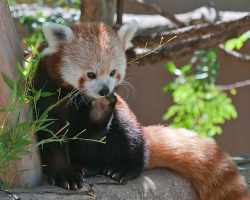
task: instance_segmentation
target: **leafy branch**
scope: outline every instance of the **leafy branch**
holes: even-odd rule
[[[235,108],[232,104],[232,100],[227,95],[227,94],[214,84],[218,70],[217,52],[213,49],[206,51],[198,51],[193,57],[188,64],[179,69],[175,66],[173,62],[169,62],[166,66],[167,70],[177,77],[176,79],[163,88],[163,92],[171,91],[172,93],[174,103],[163,117],[164,121],[174,117],[171,126],[176,127],[182,127],[196,131],[200,136],[211,137],[217,134],[221,134],[222,130],[219,124],[223,124],[227,118],[227,120],[237,117],[237,112]],[[197,73],[193,74],[191,68],[196,65]]]

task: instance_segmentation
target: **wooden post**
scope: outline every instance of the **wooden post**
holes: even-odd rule
[[[122,18],[123,14],[124,0],[117,0],[117,10],[116,14],[117,12],[117,17],[116,24],[117,26],[121,26],[123,23],[123,22]]]
[[[22,61],[15,56],[23,58],[24,52],[21,47],[15,28],[13,20],[6,0],[1,0],[0,3],[0,71],[9,77],[12,81],[16,81],[18,78],[18,74],[13,70],[17,67],[17,63]],[[41,181],[41,167],[38,149],[34,149],[34,153],[26,156],[22,156],[22,160],[15,163],[16,165],[16,169],[12,170],[8,179],[11,183],[18,187],[24,186],[27,182],[29,186],[33,186],[38,185]],[[8,104],[12,94],[11,90],[4,81],[0,74],[0,108],[8,108]],[[27,106],[21,116],[21,121],[28,120],[29,109]],[[17,171],[21,169],[33,169],[29,171],[21,173]],[[6,176],[0,175],[1,179],[6,180]],[[3,113],[0,117],[0,121],[3,120]]]
[[[114,24],[114,15],[116,12],[116,6],[117,0],[82,0],[81,3],[81,14],[80,21],[85,22],[90,22],[101,21],[111,26]]]

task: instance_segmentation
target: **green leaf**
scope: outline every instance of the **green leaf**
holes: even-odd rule
[[[23,59],[23,58],[16,55],[15,54],[16,57],[25,62],[29,63],[29,61],[25,59]]]
[[[16,69],[14,69],[19,76],[24,79],[26,78],[23,74],[23,73]]]
[[[29,64],[26,71],[27,71],[27,75],[29,75],[31,68],[33,64],[33,55],[32,53]]]
[[[24,156],[25,155],[32,154],[34,152],[24,150],[16,154],[19,155]]]
[[[41,97],[46,97],[54,95],[56,93],[46,92],[42,92],[41,95]]]
[[[192,66],[189,64],[187,65],[186,65],[181,68],[181,72],[185,74],[189,74],[192,70]]]
[[[48,114],[48,112],[49,112],[51,108],[49,107],[48,107],[39,118],[38,121],[42,121],[41,122],[47,118]]]
[[[22,187],[25,189],[28,187],[29,183],[27,183]],[[31,168],[30,170],[32,170]]]
[[[174,90],[175,84],[172,82],[171,82],[166,86],[164,86],[163,91],[163,93],[165,93],[169,91]]]
[[[0,159],[4,157],[4,150],[2,144],[0,142]]]
[[[14,112],[12,110],[14,105],[17,93],[17,91],[16,84],[13,84],[13,92],[12,96],[10,100],[9,106],[8,110],[9,108],[10,112]]]
[[[175,74],[174,72],[176,69],[176,67],[174,63],[172,62],[168,62],[165,68],[170,72],[170,73]]]
[[[9,110],[4,109],[0,109],[0,112],[7,112]]]
[[[41,94],[41,90],[39,90],[34,97],[35,102],[36,101],[40,98]]]
[[[12,156],[8,156],[7,158],[6,156],[6,161],[17,161],[21,160],[21,158]]]
[[[173,105],[170,107],[169,108],[167,112],[163,117],[163,120],[167,120],[177,113],[181,108],[181,106],[177,105]]]
[[[1,72],[2,76],[3,76],[4,80],[9,87],[13,90],[13,86],[14,84],[6,75]]]
[[[23,65],[22,65],[18,62],[17,64],[18,68],[20,71],[24,76],[25,78],[27,74],[24,66],[23,68]]]
[[[43,16],[42,12],[38,12],[36,16],[38,17],[36,18],[39,18],[43,17]]]
[[[23,107],[20,105],[18,106],[17,106],[11,109],[11,113],[12,113],[21,108]]]
[[[40,52],[32,45],[30,47],[33,52],[38,56],[40,56]]]
[[[22,95],[20,95],[25,93],[22,93],[22,89],[21,91],[22,87],[21,89],[22,84],[24,81],[23,77],[22,79],[21,77],[18,81],[17,86],[17,93],[20,98]]]
[[[244,41],[241,40],[237,40],[236,45],[236,49],[239,50],[240,50],[243,45]]]
[[[21,169],[23,170],[19,170],[17,171],[21,173],[22,172],[31,171],[33,169]]]

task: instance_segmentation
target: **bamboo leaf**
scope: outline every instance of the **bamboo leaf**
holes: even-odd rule
[[[56,93],[46,92],[42,92],[41,95],[41,97],[46,97],[54,95]]]
[[[2,76],[3,76],[4,80],[9,87],[13,90],[13,86],[14,84],[6,75],[1,72]]]
[[[26,40],[26,41],[30,48],[35,54],[39,56],[40,54],[40,53],[30,42]]]
[[[34,98],[35,102],[36,101],[40,98],[41,94],[41,90],[39,90],[36,94]]]
[[[34,152],[24,150],[16,154],[19,155],[24,156],[25,155],[32,154]]]
[[[13,84],[13,93],[9,104],[9,108],[10,112],[13,112],[13,110],[12,110],[14,105],[17,93],[17,89],[16,84]]]
[[[15,54],[16,57],[25,62],[29,63],[29,61],[25,59],[23,59],[23,58],[16,55]]]
[[[33,169],[21,169],[23,170],[18,170],[18,172],[22,172],[31,171]]]
[[[0,158],[3,158],[4,156],[4,150],[2,144],[0,142]]]
[[[33,55],[31,55],[31,58],[28,66],[26,71],[27,71],[26,77],[27,76],[28,76],[30,72],[31,68],[33,64]]]
[[[21,158],[12,156],[10,156],[6,157],[6,160],[9,161],[17,161],[21,160]]]

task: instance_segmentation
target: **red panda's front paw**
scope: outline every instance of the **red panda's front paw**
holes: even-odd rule
[[[93,103],[90,108],[89,115],[91,121],[99,125],[102,125],[106,127],[111,117],[114,110],[117,99],[115,95],[114,94],[110,94],[110,97],[104,97],[96,99]]]
[[[115,105],[117,102],[117,98],[115,93],[111,93],[106,97],[105,97],[110,103],[110,105],[116,106]]]
[[[123,184],[124,183],[139,176],[140,174],[140,170],[133,170],[126,168],[121,168],[113,167],[109,169],[107,167],[103,172],[103,174],[108,177]]]
[[[59,172],[57,171],[50,172],[50,173],[48,176],[48,180],[49,184],[61,187],[68,190],[76,190],[82,188],[84,183],[83,182],[83,175],[79,172],[75,171],[71,169],[66,169],[68,170],[63,170]]]

